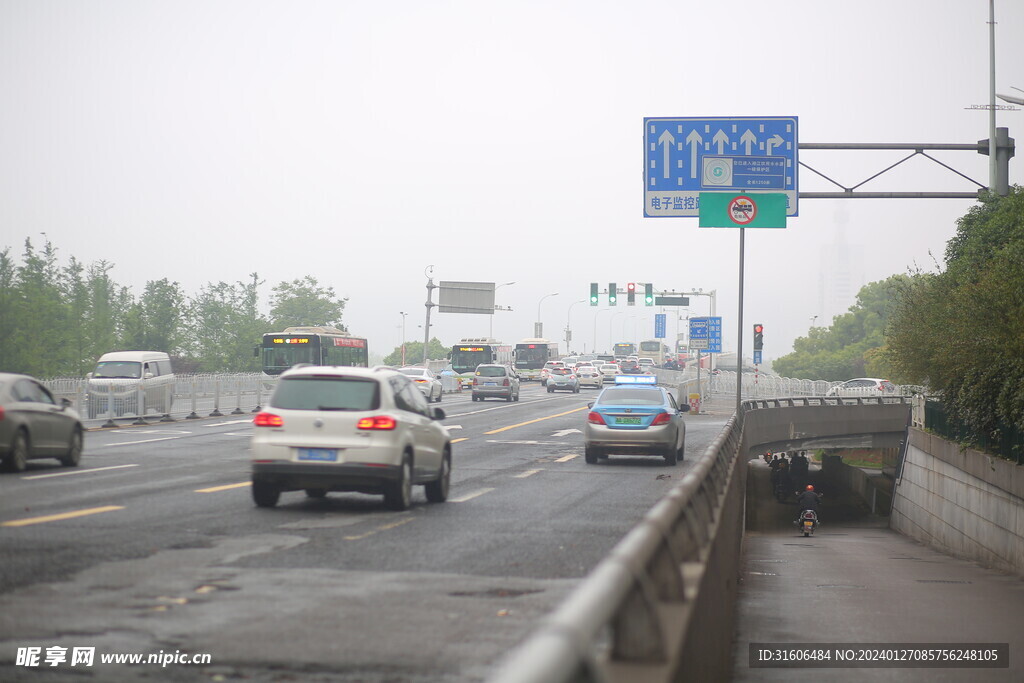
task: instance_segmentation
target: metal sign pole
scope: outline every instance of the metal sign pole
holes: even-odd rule
[[[743,334],[744,324],[743,320],[744,298],[744,260],[745,238],[745,228],[740,227],[739,253],[738,310],[737,360],[736,395],[736,415],[738,420],[740,416],[742,395],[742,381],[743,361],[742,357],[743,347]]]

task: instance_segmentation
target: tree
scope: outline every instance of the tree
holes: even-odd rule
[[[180,354],[185,348],[186,337],[182,326],[185,306],[185,297],[178,282],[172,283],[165,278],[160,280],[147,282],[142,298],[133,305],[129,306],[126,318],[127,327],[124,340],[131,349],[163,351],[170,354]]]
[[[896,292],[911,278],[904,275],[896,275],[884,280],[865,285],[857,295],[856,303],[845,314],[835,317],[830,328],[812,328],[807,337],[798,338],[794,343],[794,351],[772,362],[773,370],[784,376],[836,381],[877,373],[871,376],[887,376],[885,356],[878,352],[886,346],[885,329],[895,303]]]
[[[191,301],[189,307],[194,354],[199,360],[200,369],[207,372],[227,372],[258,371],[261,366],[251,350],[259,344],[260,336],[272,326],[258,311],[258,288],[262,283],[253,272],[249,284],[238,282],[232,285],[222,282],[206,285],[197,297]]]
[[[281,283],[274,287],[271,299],[271,317],[275,328],[279,331],[291,326],[330,326],[345,330],[342,324],[342,314],[347,299],[337,299],[333,288],[320,286],[316,278],[308,275],[303,278]]]
[[[406,342],[405,364],[412,365],[418,365],[422,363],[423,353],[423,343],[415,341]],[[431,338],[427,347],[428,359],[436,360],[446,358],[451,348],[444,345],[436,338]],[[402,349],[400,345],[383,359],[383,365],[402,366]]]
[[[1024,430],[1024,190],[1016,185],[1005,198],[989,194],[958,221],[958,232],[947,244],[944,271],[920,277],[901,290],[889,330],[889,359],[899,379],[925,385],[942,396],[946,411],[980,434],[997,437],[1003,423]]]

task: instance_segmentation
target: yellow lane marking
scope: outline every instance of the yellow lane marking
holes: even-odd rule
[[[572,454],[556,459],[555,462],[561,463],[566,462],[575,458],[579,457],[579,454]]]
[[[193,492],[206,493],[217,492],[227,490],[250,486],[252,482],[247,481],[245,482],[220,486],[196,490]]]
[[[582,406],[582,407],[564,412],[516,424],[511,425],[483,433],[489,435],[498,433],[515,428],[531,424],[582,411],[591,409],[586,406]]]
[[[125,509],[123,506],[106,506],[96,508],[86,509],[70,512],[37,517],[21,519],[2,523],[0,526],[9,527],[17,527],[76,518],[106,512]]]
[[[543,471],[540,469],[534,469],[532,470],[528,470],[513,476],[515,478],[525,478],[533,475],[537,473]]]
[[[345,536],[344,540],[359,540],[373,535],[381,531],[389,530],[416,520],[414,519],[416,518],[410,517],[380,527],[360,535],[352,536]]]
[[[462,437],[464,438],[453,439],[451,442],[452,444],[468,440],[468,437]]]

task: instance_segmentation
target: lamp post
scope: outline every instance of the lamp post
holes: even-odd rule
[[[402,366],[406,366],[406,318],[408,314],[405,312],[400,311],[399,313],[402,317],[402,335],[401,354],[401,358]]]
[[[541,321],[541,303],[547,298],[559,295],[559,293],[552,293],[544,296],[539,300],[538,305],[537,321],[535,324],[535,337],[539,338],[543,338],[543,325]]]
[[[569,305],[567,315],[567,322],[565,330],[566,351],[569,352],[571,337],[570,321],[572,308],[577,304],[587,302],[587,298],[582,300],[576,301]]]
[[[488,337],[493,339],[493,318],[494,314],[493,309],[489,317],[489,330]],[[517,284],[513,280],[512,282],[508,282],[495,286],[495,292],[502,287]]]

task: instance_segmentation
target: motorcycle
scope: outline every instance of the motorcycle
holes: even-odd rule
[[[804,537],[812,536],[814,531],[818,524],[818,518],[816,512],[813,510],[808,509],[801,512],[800,516],[796,523],[802,532]]]

